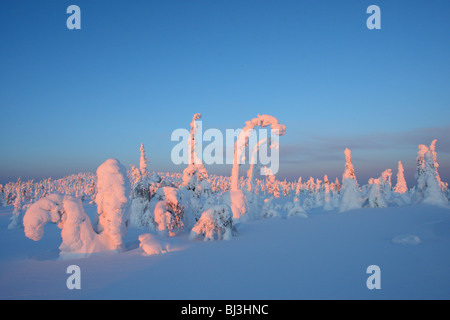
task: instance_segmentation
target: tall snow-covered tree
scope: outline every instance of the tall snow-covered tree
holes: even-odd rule
[[[145,177],[146,176],[148,175],[148,171],[147,169],[149,160],[146,156],[145,148],[143,143],[141,143],[140,148],[140,154],[141,152],[140,159],[140,171],[141,175]]]
[[[416,160],[417,164],[415,175],[415,177],[417,181],[416,191],[421,190],[422,190],[426,187],[425,182],[426,181],[425,176],[425,153],[428,152],[428,147],[422,144],[421,143],[418,147],[418,151]]]
[[[97,194],[95,200],[97,205],[98,219],[96,227],[97,234],[103,232],[109,236],[110,240],[114,245],[116,249],[120,250],[124,247],[123,239],[126,234],[129,221],[129,217],[130,213],[129,208],[130,204],[128,199],[130,194],[130,185],[126,175],[126,169],[117,159],[109,159],[97,168]]]
[[[362,205],[361,200],[360,190],[357,182],[355,173],[352,162],[351,153],[350,149],[346,148],[344,153],[345,155],[345,170],[343,175],[341,193],[341,199],[340,204],[339,211],[342,212],[349,210],[361,208]]]
[[[395,187],[394,188],[394,192],[402,194],[406,193],[408,189],[407,188],[407,184],[404,175],[404,169],[403,165],[401,161],[398,162],[397,182]]]
[[[435,166],[435,158],[432,151],[423,145],[419,145],[419,149],[417,159],[417,169],[416,173],[417,185],[414,196],[414,203],[423,203],[447,207],[448,205],[448,199],[442,189],[438,175],[437,169]]]
[[[343,176],[343,181],[349,179],[353,179],[356,183],[357,185],[357,181],[354,169],[352,162],[351,151],[350,149],[346,148],[344,152],[345,156],[345,170]]]
[[[195,190],[198,184],[204,179],[209,180],[208,173],[202,161],[198,154],[196,137],[198,136],[197,128],[198,128],[197,120],[201,119],[201,113],[196,113],[193,117],[190,126],[189,154],[189,162],[188,166],[184,169],[183,174],[183,186],[190,190]]]
[[[447,191],[448,185],[442,181],[438,172],[439,165],[437,161],[437,157],[436,146],[437,139],[434,139],[430,145],[429,149],[432,154],[434,163],[434,165],[436,172],[436,178],[441,188],[444,192]]]

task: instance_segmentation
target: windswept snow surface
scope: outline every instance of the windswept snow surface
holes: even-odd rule
[[[43,238],[36,242],[25,237],[23,228],[7,229],[13,206],[0,207],[0,299],[450,299],[450,209],[423,205],[353,210],[344,213],[314,209],[308,211],[308,218],[294,217],[286,219],[287,213],[280,217],[236,223],[236,236],[229,241],[190,241],[187,233],[163,239],[165,248],[159,254],[147,255],[140,246],[139,235],[151,232],[152,236],[140,240],[157,239],[153,231],[129,228],[124,240],[125,250],[117,254],[103,254],[75,260],[60,260],[58,248],[61,242],[61,231],[53,224],[46,224]],[[381,290],[370,290],[366,287],[367,269],[371,265],[378,265],[381,270]],[[71,265],[78,265],[81,271],[81,290],[70,290],[66,287],[67,269]],[[91,217],[96,216],[96,207],[84,202],[85,211]],[[400,245],[394,240],[417,239],[414,245]]]

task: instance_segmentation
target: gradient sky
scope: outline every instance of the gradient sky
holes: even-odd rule
[[[54,0],[38,1],[6,0],[1,2],[0,21],[1,48],[0,53],[0,184],[11,180],[52,177],[58,178],[68,174],[95,170],[107,158],[116,157],[126,166],[139,164],[139,144],[144,142],[152,170],[181,172],[185,166],[171,165],[170,152],[176,143],[170,141],[172,130],[188,127],[194,113],[202,113],[203,128],[238,129],[258,114],[274,114],[287,128],[286,135],[280,139],[281,164],[278,178],[320,177],[327,173],[331,178],[341,177],[344,170],[344,148],[351,148],[358,182],[365,184],[370,177],[379,177],[383,169],[392,168],[395,176],[399,159],[404,163],[408,185],[414,185],[413,175],[418,144],[428,144],[436,137],[441,178],[447,182],[450,177],[450,18],[450,1],[356,0],[292,0],[120,0]],[[366,28],[367,6],[375,4],[381,8],[381,30],[370,30]],[[81,30],[68,30],[66,9],[71,3],[81,7]],[[208,168],[212,173],[231,174],[231,166],[220,165]]]

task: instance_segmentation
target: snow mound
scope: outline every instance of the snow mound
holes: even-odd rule
[[[421,243],[421,241],[419,237],[415,235],[411,234],[407,234],[405,235],[399,235],[395,236],[392,240],[392,243],[396,244],[409,245],[417,245]]]
[[[231,210],[229,206],[221,204],[223,205],[217,205],[203,212],[200,218],[195,225],[191,231],[189,238],[192,240],[197,238],[201,235],[204,235],[204,241],[223,240],[228,240],[232,239],[234,231],[233,222],[233,218]]]
[[[299,205],[296,205],[289,209],[287,217],[289,218],[296,217],[308,218],[308,215],[307,215],[305,210]]]
[[[139,235],[139,239],[140,243],[139,247],[144,251],[145,255],[154,255],[169,252],[169,244],[156,238],[154,235],[147,233]]]

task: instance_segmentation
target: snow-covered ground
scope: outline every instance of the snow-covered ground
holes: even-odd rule
[[[82,259],[60,261],[58,248],[61,243],[61,230],[54,224],[46,224],[43,238],[36,242],[25,237],[23,228],[7,229],[14,206],[0,207],[0,299],[450,299],[450,210],[433,206],[416,205],[384,208],[366,208],[347,211],[314,209],[308,211],[308,218],[281,216],[236,224],[236,236],[229,241],[205,241],[189,240],[189,232],[160,239],[154,232],[130,227],[124,240],[126,249],[122,253],[97,255]],[[139,246],[139,235],[149,232],[160,240],[169,251],[148,257]],[[81,290],[69,290],[65,283],[70,275],[66,273],[68,265],[78,265],[81,270]],[[371,265],[378,265],[381,270],[381,289],[368,290],[366,268]],[[91,218],[96,215],[96,206],[83,202],[84,209]]]

